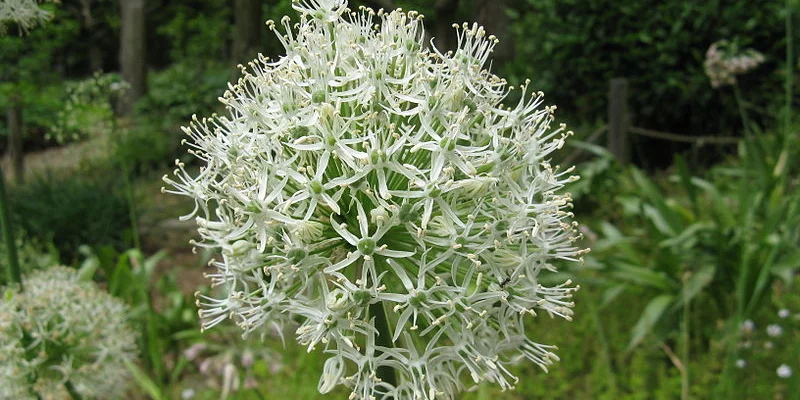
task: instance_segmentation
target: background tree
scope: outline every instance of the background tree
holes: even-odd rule
[[[478,24],[483,25],[488,35],[494,35],[501,40],[495,47],[492,59],[495,66],[510,61],[514,56],[514,42],[513,37],[510,33],[510,20],[508,16],[507,10],[513,1],[507,0],[475,0],[474,8],[475,14],[474,19]]]
[[[455,41],[455,33],[452,24],[457,22],[456,17],[458,10],[459,0],[437,0],[435,4],[435,23],[433,31],[434,35],[434,44],[440,51],[445,52],[454,48],[456,44]]]
[[[258,53],[262,51],[261,44],[262,30],[266,29],[264,25],[264,20],[262,17],[262,0],[234,0],[234,18],[232,60],[234,65],[243,64],[255,58]]]
[[[119,108],[121,114],[130,114],[136,101],[147,93],[147,78],[145,20],[145,0],[120,0],[121,29],[120,40],[120,66],[123,79],[130,84],[130,89],[121,97]]]

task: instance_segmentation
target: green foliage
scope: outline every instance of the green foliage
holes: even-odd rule
[[[655,332],[659,341],[670,337],[679,327],[678,317],[686,305],[702,298],[709,302],[704,311],[713,319],[741,321],[757,312],[774,280],[779,279],[790,285],[794,274],[800,266],[800,253],[797,249],[800,242],[800,194],[795,190],[796,184],[788,177],[795,176],[800,167],[784,149],[780,140],[769,136],[744,142],[740,145],[741,161],[712,169],[710,176],[712,181],[690,176],[682,160],[678,159],[676,171],[668,190],[663,189],[636,169],[631,169],[622,185],[624,194],[618,199],[627,216],[624,223],[628,228],[624,234],[607,224],[602,226],[605,241],[595,247],[595,256],[601,259],[618,283],[611,290],[623,285],[643,290],[651,298],[633,329],[629,349],[641,344],[648,335]]]
[[[33,238],[45,243],[52,242],[64,261],[68,263],[75,258],[79,246],[83,244],[98,245],[109,245],[122,249],[125,245],[129,226],[128,207],[121,186],[121,179],[110,171],[98,171],[95,176],[74,176],[67,177],[48,174],[36,177],[24,185],[10,188],[10,200],[15,226],[23,230]]]
[[[137,115],[147,115],[160,119],[165,129],[174,129],[177,124],[181,124],[188,120],[193,114],[208,114],[220,106],[218,98],[226,88],[231,70],[225,64],[212,62],[202,63],[185,61],[176,63],[161,71],[151,73],[149,79],[149,86],[150,90],[147,96],[138,103],[136,111]]]
[[[519,9],[509,10],[515,18],[513,30],[517,39],[517,58],[506,69],[515,76],[536,76],[535,86],[545,91],[547,98],[561,109],[591,121],[604,116],[609,79],[616,77],[629,78],[634,125],[682,133],[733,133],[741,128],[731,89],[713,90],[703,68],[705,53],[711,43],[721,39],[735,40],[744,47],[751,47],[765,54],[768,61],[753,73],[742,77],[740,84],[749,104],[763,121],[774,117],[763,108],[779,104],[774,94],[781,89],[782,78],[779,69],[785,53],[781,2],[766,0],[735,2],[568,0],[527,0]]]
[[[194,1],[172,2],[168,4],[155,16],[156,20],[157,32],[170,47],[169,52],[170,57],[173,62],[179,62],[183,60],[223,60],[227,58],[226,52],[232,31],[230,2],[225,0],[212,0],[210,1]]]
[[[180,352],[187,340],[199,337],[194,307],[190,299],[180,291],[175,276],[171,274],[159,276],[157,266],[167,256],[164,251],[146,257],[141,251],[133,249],[120,253],[112,247],[98,247],[95,253],[87,252],[87,259],[83,262],[96,265],[106,279],[109,293],[124,300],[131,308],[130,318],[135,326],[139,327],[139,346],[142,350],[143,370],[134,369],[134,375],[140,385],[147,387],[147,391],[154,397],[160,397],[155,393],[163,393],[164,387],[179,377],[181,369],[185,367],[175,362],[180,356]],[[161,293],[156,299],[154,293]]]
[[[134,176],[143,176],[152,171],[162,171],[166,168],[173,166],[173,161],[181,154],[180,147],[181,133],[173,126],[165,127],[162,122],[149,119],[141,119],[137,125],[128,129],[120,130],[114,139],[115,145],[111,157],[117,164],[126,165]]]
[[[65,99],[61,102],[62,106],[53,122],[47,137],[60,143],[98,136],[114,130],[115,119],[112,104],[128,87],[118,74],[113,73],[103,74],[98,71],[92,77],[79,81],[69,82],[64,85],[66,93]]]
[[[26,237],[24,233],[18,230],[14,233],[17,236],[15,241],[21,273],[25,275],[35,270],[48,268],[59,263],[59,255],[57,249],[51,245],[46,245],[35,239]],[[8,250],[5,245],[0,245],[0,271],[4,271],[0,276],[0,286],[4,286],[9,283],[5,271],[9,271],[10,267],[7,254]]]

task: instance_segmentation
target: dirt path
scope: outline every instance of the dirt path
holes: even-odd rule
[[[61,173],[74,171],[84,162],[98,158],[109,153],[112,149],[110,142],[106,137],[98,137],[92,139],[30,153],[25,154],[24,159],[25,177],[28,178],[50,171]],[[4,175],[7,181],[11,180],[12,174],[9,157],[3,157],[2,164]]]

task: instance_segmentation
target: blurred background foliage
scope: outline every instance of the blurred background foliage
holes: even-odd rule
[[[537,340],[559,344],[562,361],[546,375],[524,364],[514,372],[522,376],[516,391],[503,393],[484,385],[462,398],[723,399],[800,398],[800,298],[797,273],[800,268],[800,172],[797,110],[800,106],[798,57],[800,1],[750,0],[689,1],[685,0],[353,0],[350,5],[421,10],[429,38],[444,49],[455,47],[451,24],[477,20],[501,39],[490,68],[516,86],[528,77],[577,134],[553,163],[575,164],[582,179],[570,185],[586,246],[594,248],[582,266],[565,265],[560,276],[580,283],[575,322],[568,324],[535,319],[529,326]],[[87,105],[74,102],[76,89],[98,80],[129,79],[120,60],[123,25],[129,24],[117,0],[80,0],[48,5],[55,18],[24,36],[0,36],[0,110],[0,150],[10,150],[11,110],[21,110],[26,179],[8,187],[15,245],[25,271],[57,264],[97,265],[96,280],[135,308],[132,318],[140,328],[141,362],[134,367],[138,387],[131,398],[320,398],[315,386],[322,368],[320,353],[305,354],[289,342],[284,350],[276,331],[260,340],[241,341],[237,332],[223,328],[200,335],[191,295],[207,283],[202,274],[211,254],[193,254],[188,243],[194,226],[173,220],[189,205],[161,194],[159,177],[171,169],[176,159],[188,163],[179,127],[192,117],[225,111],[217,99],[255,53],[277,58],[283,49],[263,21],[294,14],[289,0],[126,0],[144,7],[139,37],[147,45],[135,61],[145,66],[146,88],[126,115],[116,107],[121,93],[103,89]],[[583,142],[606,124],[610,78],[627,77],[632,125],[694,137],[720,136],[741,139],[737,144],[720,146],[632,137],[632,164],[619,163],[604,147],[605,139]],[[730,86],[712,88],[703,66],[709,45],[723,39],[764,54],[765,62]],[[245,30],[241,8],[247,5],[261,11],[244,14],[261,22]],[[781,379],[775,371],[782,363],[794,369],[792,379]],[[6,270],[8,249],[0,245],[0,263]],[[767,334],[768,325],[781,325],[781,335]],[[749,117],[746,127],[741,120],[743,109]],[[3,163],[7,174],[14,160]]]

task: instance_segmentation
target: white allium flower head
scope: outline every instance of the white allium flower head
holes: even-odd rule
[[[507,365],[525,358],[545,369],[556,360],[555,346],[536,343],[526,335],[526,325],[539,313],[571,320],[573,304],[571,282],[548,287],[539,280],[561,261],[578,261],[587,250],[579,248],[570,195],[562,192],[563,185],[578,178],[548,161],[570,134],[563,125],[553,126],[555,106],[543,107],[543,93],[531,93],[528,82],[521,86],[517,103],[503,104],[512,88],[484,67],[497,40],[477,25],[458,26],[458,50],[443,54],[425,44],[421,16],[415,12],[349,11],[344,0],[304,0],[293,3],[302,16],[297,24],[282,18],[283,33],[278,35],[287,54],[274,62],[260,55],[222,98],[228,115],[196,119],[185,129],[191,153],[204,164],[195,176],[179,162],[164,191],[189,196],[195,203],[194,212],[182,218],[196,218],[201,239],[195,246],[221,249],[221,258],[211,263],[218,271],[209,275],[219,295],[197,295],[204,330],[230,318],[247,334],[264,332],[270,325],[285,326],[297,321],[296,340],[310,350],[321,347],[328,356],[318,388],[323,394],[342,384],[352,389],[352,399],[389,398],[448,399],[467,387],[461,378],[477,383],[487,381],[508,389],[517,382]]]
[[[134,333],[126,321],[127,305],[101,290],[90,281],[81,280],[76,269],[58,266],[26,275],[23,291],[9,290],[0,309],[0,399],[31,399],[35,398],[54,399],[70,398],[66,384],[71,384],[75,392],[85,398],[122,398],[130,380],[126,363],[135,360],[137,352]]]
[[[791,314],[791,312],[787,309],[780,309],[778,312],[778,317],[782,319],[788,318]]]
[[[744,359],[737,359],[735,363],[736,367],[740,369],[742,369],[746,367],[747,363]]]
[[[0,3],[0,35],[6,34],[8,24],[16,24],[22,32],[26,32],[30,29],[40,24],[47,22],[54,17],[52,13],[40,7],[40,3],[47,2],[57,2],[57,0],[2,0]]]
[[[776,372],[778,376],[779,377],[783,379],[787,379],[791,377],[793,372],[791,367],[785,364],[781,364],[777,369]]]

